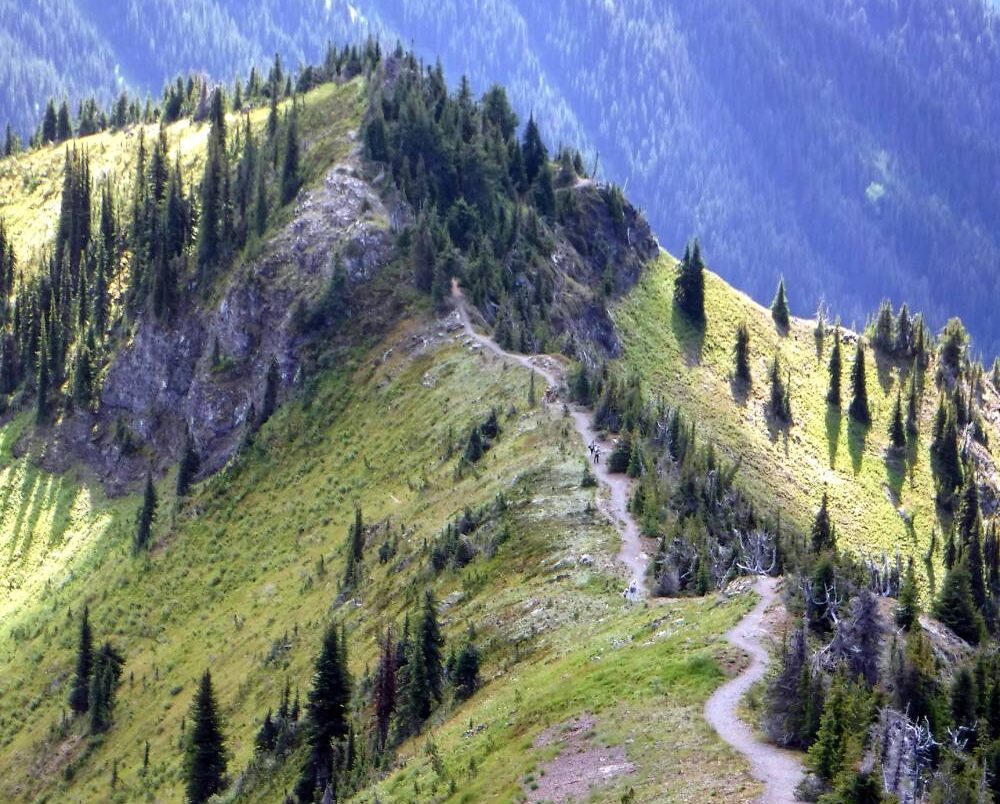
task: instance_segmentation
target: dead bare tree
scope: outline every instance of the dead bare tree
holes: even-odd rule
[[[740,550],[736,566],[742,573],[752,575],[773,575],[777,569],[779,557],[776,539],[774,535],[763,530],[757,529],[748,533],[736,532]]]

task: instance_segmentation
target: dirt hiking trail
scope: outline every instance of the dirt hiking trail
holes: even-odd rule
[[[602,495],[598,497],[600,508],[620,533],[623,542],[617,558],[626,567],[629,579],[622,596],[631,601],[637,601],[647,597],[645,578],[649,557],[644,550],[637,525],[628,508],[631,491],[631,481],[627,476],[609,473],[606,459],[612,453],[613,445],[599,437],[591,424],[592,412],[588,409],[573,405],[568,405],[572,421],[585,446],[596,445],[602,457],[597,463],[591,462],[590,469],[602,487],[608,490],[606,498]],[[545,381],[553,392],[562,384],[563,377],[562,368],[556,360],[542,356],[530,356],[507,352],[487,336],[480,334],[473,328],[464,297],[457,282],[452,283],[452,296],[459,319],[465,334],[494,355],[535,372]]]
[[[764,621],[766,612],[779,601],[777,586],[780,579],[763,576],[757,580],[753,588],[761,598],[749,613],[726,634],[727,641],[750,656],[750,664],[738,675],[719,687],[707,701],[704,710],[705,718],[722,739],[748,759],[753,776],[764,784],[764,792],[759,801],[763,804],[794,804],[797,800],[793,792],[803,777],[801,758],[796,753],[782,749],[758,739],[738,716],[738,706],[750,687],[766,674],[769,653],[761,640],[766,633]]]

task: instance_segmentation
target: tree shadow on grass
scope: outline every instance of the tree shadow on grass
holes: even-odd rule
[[[793,422],[785,420],[775,416],[769,411],[765,409],[765,416],[769,440],[775,444],[780,440],[781,441],[785,457],[789,457],[789,442],[790,432]]]
[[[901,450],[890,447],[884,453],[884,464],[886,472],[886,480],[893,496],[894,504],[898,509],[900,501],[907,470],[905,449]]]
[[[730,376],[729,382],[730,382],[731,393],[734,400],[740,407],[745,407],[747,403],[752,386],[749,383],[738,380],[735,376]]]
[[[848,449],[851,459],[853,471],[855,476],[859,474],[862,466],[867,437],[870,426],[849,418],[848,431]]]
[[[839,441],[842,429],[842,416],[840,408],[831,404],[827,404],[825,421],[828,446],[829,465],[832,470],[836,465],[836,460],[839,448]]]
[[[873,348],[872,350],[876,367],[876,372],[879,384],[884,395],[888,396],[892,388],[893,382],[892,377],[893,361],[887,356],[881,353],[879,349]]]
[[[694,323],[674,304],[671,309],[671,327],[688,367],[700,365],[703,353],[705,337],[706,322]]]

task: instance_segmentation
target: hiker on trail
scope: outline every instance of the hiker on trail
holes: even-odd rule
[[[594,463],[599,465],[601,452],[599,447],[595,446],[594,451]]]

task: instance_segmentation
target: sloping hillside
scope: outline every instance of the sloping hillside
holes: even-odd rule
[[[739,481],[771,516],[778,515],[793,532],[807,533],[824,491],[829,495],[831,516],[837,528],[839,544],[877,562],[913,556],[925,577],[937,568],[940,581],[940,551],[949,520],[935,505],[935,486],[928,452],[938,397],[930,367],[920,399],[920,432],[905,456],[889,449],[888,425],[898,390],[906,400],[912,364],[866,348],[868,398],[872,416],[871,428],[862,428],[846,415],[851,393],[847,385],[857,334],[843,330],[844,402],[840,412],[826,403],[833,326],[827,323],[823,340],[816,340],[816,321],[793,319],[789,333],[780,332],[769,311],[709,273],[706,288],[706,324],[703,333],[692,327],[672,304],[677,261],[665,254],[613,314],[623,342],[625,368],[641,376],[646,393],[678,406],[696,421],[700,437],[716,445],[729,459],[740,463]],[[776,427],[766,414],[770,390],[768,372],[776,354],[789,379],[793,422],[789,428]],[[735,333],[741,323],[748,325],[753,383],[748,393],[741,393],[733,382]],[[999,402],[996,391],[987,381],[982,387],[984,410],[995,411]],[[993,414],[986,415],[990,442],[998,438]],[[932,530],[937,530],[936,551],[927,565]]]

